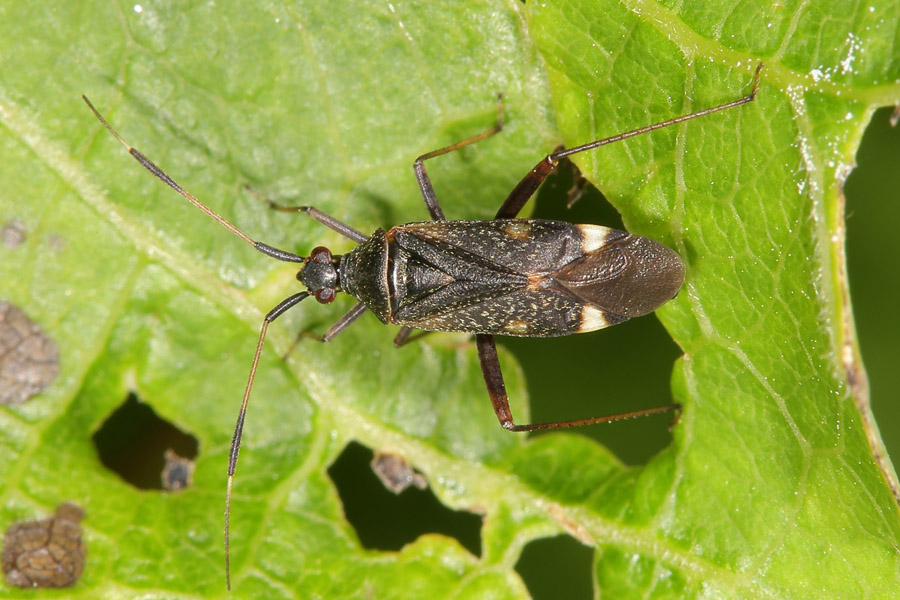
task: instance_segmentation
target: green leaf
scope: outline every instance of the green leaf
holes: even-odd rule
[[[560,141],[581,143],[746,94],[756,61],[767,62],[756,103],[581,156],[578,164],[621,210],[630,229],[672,244],[689,263],[686,288],[659,316],[686,353],[675,371],[675,395],[686,407],[672,446],[643,468],[626,469],[600,445],[568,432],[529,440],[500,430],[488,404],[471,339],[441,334],[394,351],[393,332],[366,315],[325,348],[306,341],[283,363],[296,330],[322,331],[353,304],[346,298],[326,307],[305,303],[271,326],[250,408],[232,506],[232,566],[236,597],[524,597],[527,591],[513,567],[528,540],[565,531],[595,548],[596,588],[613,597],[887,597],[898,594],[898,509],[869,442],[878,440],[863,398],[850,383],[860,376],[842,264],[840,184],[872,108],[900,100],[892,49],[898,7],[879,3],[857,9],[731,7],[505,2],[330,3],[54,4],[35,9],[15,2],[0,7],[0,121],[1,225],[19,218],[27,237],[21,245],[0,245],[0,297],[18,306],[60,346],[61,372],[50,388],[21,406],[0,408],[0,523],[46,516],[64,499],[82,505],[88,556],[83,577],[67,598],[224,596],[221,512],[230,435],[263,313],[296,289],[293,268],[266,259],[212,222],[133,162],[77,98],[84,92],[125,137],[188,189],[257,240],[305,254],[319,244],[343,253],[352,245],[307,218],[266,211],[245,185],[281,202],[313,205],[363,231],[428,217],[410,167],[416,156],[493,126],[498,92],[504,93],[504,133],[427,165],[448,218],[488,218],[519,178]],[[365,550],[347,521],[326,470],[350,440],[407,456],[447,506],[483,513],[482,556],[475,557],[450,538],[428,535],[396,552]],[[101,465],[90,437],[131,391],[200,443],[193,488],[180,493],[137,490]],[[502,357],[517,419],[528,422],[523,380],[513,360]],[[2,596],[32,597],[3,583]]]

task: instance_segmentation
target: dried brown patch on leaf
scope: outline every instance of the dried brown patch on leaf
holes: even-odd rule
[[[80,522],[84,515],[81,508],[71,503],[63,503],[58,507],[54,516],[46,519],[14,523],[7,531],[4,537],[2,557],[2,569],[7,582],[14,587],[60,588],[73,586],[83,572],[86,548],[81,536]]]
[[[165,451],[165,465],[161,474],[161,480],[163,488],[170,491],[180,491],[191,486],[195,463],[191,459],[182,457],[177,454],[171,448]]]
[[[23,243],[26,238],[26,232],[24,223],[19,218],[13,218],[10,222],[4,225],[0,230],[0,241],[6,248],[14,249]]]
[[[42,391],[55,379],[59,371],[59,350],[54,341],[49,337],[17,307],[7,302],[0,302],[0,404],[11,405],[21,404]]]
[[[394,454],[376,452],[370,464],[373,470],[385,487],[397,495],[411,485],[423,490],[427,488],[427,482],[421,474],[415,471],[404,457]]]

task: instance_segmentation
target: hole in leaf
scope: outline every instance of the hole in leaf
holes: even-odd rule
[[[497,338],[498,342],[513,353],[523,368],[530,401],[532,423],[594,417],[673,403],[670,385],[673,364],[682,353],[654,315],[648,315],[597,332],[547,339]],[[576,203],[569,209],[567,203],[574,181],[574,170],[563,165],[538,192],[533,217],[600,225],[624,230],[621,217],[596,188],[587,183]],[[626,464],[644,464],[672,441],[669,427],[674,415],[664,413],[657,415],[608,424],[575,428],[567,430],[595,439],[610,449]]]
[[[534,540],[525,546],[515,568],[523,580],[533,600],[565,598],[569,600],[590,599],[594,598],[592,572],[593,550],[583,545],[568,534],[554,537]]]
[[[894,258],[900,255],[900,239],[895,232],[900,218],[900,205],[897,201],[897,191],[900,187],[900,171],[897,166],[900,155],[900,127],[890,127],[891,107],[875,112],[863,136],[856,158],[857,166],[848,178],[844,189],[846,196],[847,262],[853,308],[853,316],[868,377],[873,411],[877,419],[880,431],[890,456],[900,456],[900,405],[896,401],[900,388],[900,343],[896,334],[900,329],[900,313],[896,310],[900,301],[900,283]]]
[[[159,417],[150,406],[141,402],[134,393],[130,393],[124,403],[111,414],[93,436],[93,441],[97,449],[102,464],[139,489],[164,489],[162,476],[167,467],[167,450],[184,459],[193,460],[198,454],[198,444],[196,438],[183,432],[167,421]]]
[[[347,520],[355,529],[363,546],[369,549],[396,551],[426,533],[437,533],[455,538],[464,547],[477,557],[481,554],[481,518],[473,513],[451,510],[441,503],[429,488],[420,489],[415,485],[406,486],[398,495],[389,491],[372,469],[373,451],[357,442],[350,442],[327,471],[339,492]]]

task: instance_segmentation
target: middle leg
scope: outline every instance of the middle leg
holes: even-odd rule
[[[500,132],[503,127],[503,113],[502,94],[498,94],[497,98],[498,104],[498,110],[497,123],[491,128],[471,137],[442,148],[421,155],[414,161],[414,172],[425,203],[432,220],[445,220],[445,216],[435,193],[429,176],[425,167],[424,161],[462,148],[488,138]],[[410,327],[403,326],[394,340],[395,347],[401,347],[410,341],[410,337],[414,329]]]
[[[497,123],[491,128],[476,135],[442,148],[429,152],[418,157],[414,163],[414,171],[427,208],[433,220],[445,220],[444,214],[435,193],[430,179],[425,168],[424,161],[454,151],[492,136],[500,132],[503,127],[503,113],[502,94],[498,94],[498,112]]]

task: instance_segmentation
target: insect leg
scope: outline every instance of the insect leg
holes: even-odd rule
[[[368,236],[349,226],[335,218],[311,206],[304,206],[288,207],[270,203],[270,206],[275,210],[286,212],[303,212],[313,219],[347,238],[359,243],[368,240]]]
[[[573,420],[520,425],[515,423],[509,407],[508,396],[506,390],[493,336],[485,334],[477,334],[476,339],[477,347],[482,370],[494,411],[503,428],[515,432],[523,432],[573,427],[617,421],[671,411],[675,411],[676,415],[680,414],[681,404],[672,404],[611,415]]]
[[[759,82],[759,74],[763,66],[761,62],[756,68],[751,92],[746,96],[737,100],[657,123],[628,132],[595,141],[568,149],[557,150],[544,158],[520,181],[508,196],[498,211],[495,218],[502,219],[515,217],[533,195],[537,189],[555,168],[561,159],[589,150],[644,134],[652,131],[725,110],[751,102],[756,98]]]
[[[394,339],[393,343],[395,347],[400,348],[410,342],[414,341],[432,333],[431,331],[427,331],[417,330],[411,327],[403,326]]]
[[[445,220],[444,214],[436,195],[424,164],[425,160],[443,155],[466,146],[483,140],[500,132],[503,126],[503,113],[502,94],[498,94],[498,111],[497,122],[495,126],[479,134],[437,150],[419,156],[414,163],[414,171],[428,211],[433,220]],[[398,333],[393,342],[395,347],[401,347],[410,341],[410,337],[414,329],[404,325]]]
[[[538,188],[555,169],[559,161],[551,154],[543,159],[527,174],[523,178],[509,194],[496,214],[494,219],[508,219],[515,218],[527,202],[534,194]]]
[[[419,156],[414,163],[414,171],[427,208],[433,220],[444,220],[445,217],[435,193],[430,179],[425,168],[424,161],[454,151],[492,136],[501,131],[503,126],[503,115],[502,94],[498,94],[498,116],[496,125],[489,129],[479,134],[437,150]]]
[[[588,181],[577,166],[572,161],[567,161],[572,170],[573,182],[567,193],[567,201],[566,205],[569,210],[580,200],[588,184]]]
[[[367,309],[364,303],[359,302],[348,312],[344,315],[321,336],[320,341],[325,342],[330,342],[340,333],[364,313]]]
[[[368,236],[349,226],[335,218],[311,206],[288,206],[277,203],[271,200],[263,194],[251,186],[245,184],[244,189],[250,193],[273,210],[284,212],[301,212],[306,214],[310,217],[347,238],[358,243],[368,240]]]
[[[414,330],[413,328],[407,326],[403,326],[395,337],[393,341],[394,346],[398,348],[403,346],[408,342],[411,335]]]
[[[299,344],[303,338],[309,338],[321,342],[330,342],[360,316],[364,313],[366,309],[365,305],[361,303],[357,303],[349,312],[344,315],[327,330],[326,333],[320,336],[310,332],[302,331],[298,334],[290,347],[282,356],[282,360],[286,360],[293,352]]]

